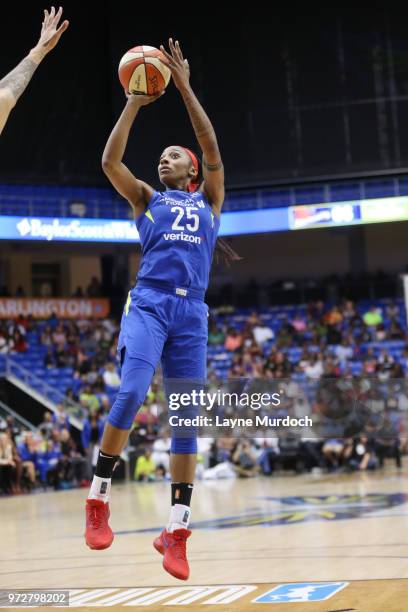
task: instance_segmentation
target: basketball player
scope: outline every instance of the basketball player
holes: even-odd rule
[[[38,66],[44,58],[57,44],[62,34],[67,28],[69,24],[68,20],[63,21],[58,28],[58,24],[62,14],[62,7],[56,12],[53,6],[50,11],[44,10],[44,20],[42,24],[41,34],[37,44],[29,53],[13,70],[0,80],[0,134],[6,123],[12,109],[16,104],[18,99],[26,88]]]
[[[165,192],[158,192],[134,175],[122,162],[131,127],[140,109],[161,96],[131,95],[108,141],[103,154],[103,169],[116,189],[132,206],[142,245],[142,258],[136,286],[130,293],[123,314],[118,346],[122,363],[121,386],[105,427],[95,474],[86,505],[86,543],[92,549],[103,549],[110,546],[114,536],[108,524],[109,510],[108,502],[113,468],[125,444],[137,410],[144,400],[157,364],[161,358],[164,379],[204,380],[206,373],[207,320],[208,308],[204,301],[212,257],[220,222],[220,215],[224,197],[224,171],[216,136],[212,125],[190,86],[188,61],[184,59],[178,42],[169,39],[170,54],[161,47],[174,82],[186,107],[196,136],[203,153],[202,168],[204,179],[200,186],[198,160],[192,152],[181,146],[170,146],[162,152],[158,166],[159,180],[165,187]],[[189,536],[190,504],[196,465],[196,436],[179,437],[173,430],[171,449],[171,508],[168,524],[153,544],[163,556],[163,568],[178,579],[186,580],[190,574],[186,555],[186,541]]]

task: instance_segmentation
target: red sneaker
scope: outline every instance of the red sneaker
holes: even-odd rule
[[[171,533],[164,529],[160,535],[154,540],[153,544],[156,550],[164,556],[163,561],[163,566],[165,570],[173,576],[181,580],[187,580],[189,576],[189,567],[186,555],[186,542],[192,532],[186,529],[178,529]]]
[[[97,499],[86,499],[86,524],[85,537],[86,543],[90,549],[100,550],[108,548],[111,545],[114,538],[114,534],[109,526],[108,521],[110,515],[109,504]]]

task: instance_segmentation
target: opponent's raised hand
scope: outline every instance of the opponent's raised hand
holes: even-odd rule
[[[37,44],[33,50],[43,55],[45,55],[55,47],[59,41],[64,31],[68,28],[69,22],[68,20],[64,20],[60,25],[58,25],[62,15],[63,10],[60,6],[57,12],[52,5],[50,12],[44,9],[44,19],[42,23],[42,27],[40,37]]]

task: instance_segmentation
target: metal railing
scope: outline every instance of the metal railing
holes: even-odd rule
[[[5,417],[12,416],[14,420],[18,422],[22,426],[26,429],[28,429],[32,431],[36,431],[36,427],[31,423],[8,406],[1,401],[0,402],[0,417]]]
[[[289,181],[251,188],[232,188],[227,190],[226,198],[224,211],[258,209],[332,202],[397,196],[408,194],[408,179],[407,175],[397,176],[378,176],[342,179],[341,177],[329,179],[324,177],[298,184]],[[0,185],[0,215],[13,215],[103,218],[126,219],[132,218],[131,212],[125,201],[119,198],[114,191],[102,190],[96,195],[95,190],[83,188],[79,193],[73,195],[70,189],[60,188],[57,192],[53,191],[48,194],[46,190],[33,186],[30,193],[29,187]]]
[[[66,397],[66,395],[37,376],[8,357],[6,359],[5,375],[7,379],[16,384],[20,383],[26,387],[24,390],[30,394],[35,399],[45,404],[54,412],[56,404],[62,404],[69,417],[70,420],[75,427],[82,429],[82,420],[85,416],[83,408],[77,403]]]

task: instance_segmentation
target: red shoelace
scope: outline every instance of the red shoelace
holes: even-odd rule
[[[174,556],[179,559],[186,561],[186,543],[187,537],[181,533],[177,533],[177,529],[172,535],[175,541],[172,547],[174,551]]]
[[[104,508],[95,506],[91,506],[90,513],[89,517],[91,524],[94,529],[100,529],[103,518]]]

